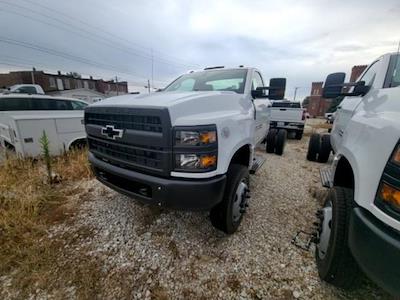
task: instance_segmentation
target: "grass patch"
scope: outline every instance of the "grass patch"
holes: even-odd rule
[[[55,281],[62,275],[66,281],[77,285],[78,293],[82,296],[89,296],[85,288],[80,293],[80,287],[84,285],[93,288],[88,282],[88,278],[96,277],[99,273],[96,260],[82,256],[75,258],[73,265],[69,264],[63,265],[62,258],[65,254],[65,245],[77,243],[72,237],[80,236],[80,232],[71,233],[71,237],[65,236],[61,239],[52,239],[48,237],[48,229],[53,225],[64,221],[78,208],[67,204],[68,198],[71,194],[73,183],[79,180],[92,177],[87,159],[87,150],[76,150],[51,159],[53,175],[57,180],[50,183],[47,179],[46,162],[40,159],[19,159],[9,155],[0,167],[0,276],[12,275],[12,287],[19,292],[17,298],[23,297],[38,289],[51,289],[60,285]],[[91,279],[92,283],[97,281]],[[79,189],[75,189],[78,194]]]

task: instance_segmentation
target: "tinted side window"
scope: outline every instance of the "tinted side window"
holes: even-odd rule
[[[56,108],[54,109],[59,110],[73,110],[72,106],[71,101],[65,100],[55,100],[56,106],[55,104]]]
[[[16,90],[16,92],[21,93],[33,94],[37,94],[36,88],[34,87],[28,86],[24,86],[19,88]]]
[[[55,101],[52,99],[32,99],[32,110],[55,110]]]
[[[86,103],[78,101],[70,101],[72,106],[73,110],[83,110],[87,105]]]
[[[30,110],[30,98],[2,98],[0,102],[0,110],[7,111],[13,111]]]

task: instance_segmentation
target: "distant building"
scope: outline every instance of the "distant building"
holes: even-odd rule
[[[307,110],[311,117],[315,117],[324,116],[324,115],[329,108],[331,104],[331,100],[330,99],[326,99],[322,97],[323,89],[323,82],[312,82],[311,94],[308,99]]]
[[[353,66],[351,71],[350,82],[356,82],[356,81],[364,71],[367,67],[367,65],[355,65],[357,66]]]
[[[105,81],[101,79],[95,79],[91,76],[88,78],[83,78],[79,75],[75,73],[62,74],[59,70],[57,74],[46,73],[43,71],[35,71],[18,71],[0,74],[0,87],[9,86],[16,84],[28,84],[35,83],[41,85],[46,94],[50,94],[68,90],[83,89],[100,93],[104,96],[104,98],[121,94],[125,94],[128,93],[128,85],[125,81],[116,83],[114,80]]]

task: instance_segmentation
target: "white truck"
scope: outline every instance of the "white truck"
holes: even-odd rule
[[[322,279],[339,287],[353,287],[361,269],[371,279],[394,296],[400,296],[400,58],[398,53],[382,55],[371,64],[354,84],[344,84],[345,73],[334,73],[327,77],[323,93],[324,98],[335,98],[339,96],[346,96],[340,104],[329,140],[335,154],[331,168],[321,171],[322,184],[330,189],[323,208],[318,214],[320,220],[317,233],[316,260],[319,274]],[[342,93],[342,86],[353,86],[349,92]]]
[[[275,130],[284,129],[289,132],[295,132],[295,139],[301,140],[303,135],[305,122],[306,118],[306,112],[301,106],[301,102],[296,102],[284,100],[282,101],[273,101],[270,110],[271,111],[270,126],[271,130]]]
[[[80,147],[86,143],[86,135],[83,123],[83,110],[88,104],[85,102],[75,99],[37,95],[15,94],[0,95],[0,146],[15,151],[19,157],[34,157],[41,154],[40,138],[45,130],[50,142],[50,154],[57,155],[73,147]]]
[[[270,79],[270,86],[266,88],[260,72],[256,69],[242,67],[229,69],[218,67],[182,75],[160,92],[144,95],[126,95],[107,99],[89,106],[85,110],[85,122],[89,148],[89,160],[96,176],[102,183],[122,193],[132,197],[144,203],[186,210],[210,210],[211,223],[217,228],[229,234],[236,231],[248,206],[249,190],[249,171],[255,171],[262,163],[263,159],[255,159],[255,147],[265,141],[269,127],[269,113],[270,99],[283,99],[286,79]],[[268,137],[279,153],[283,150],[286,132],[282,129],[273,137]]]
[[[29,94],[35,94],[44,95],[45,93],[41,86],[36,84],[18,84],[11,86],[4,90],[3,93],[6,94],[14,93]]]

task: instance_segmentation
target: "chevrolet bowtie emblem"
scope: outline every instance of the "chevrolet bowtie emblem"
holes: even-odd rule
[[[121,129],[115,129],[114,125],[107,125],[101,129],[101,134],[109,138],[115,140],[118,136],[118,138],[122,138],[123,134],[123,130]]]

